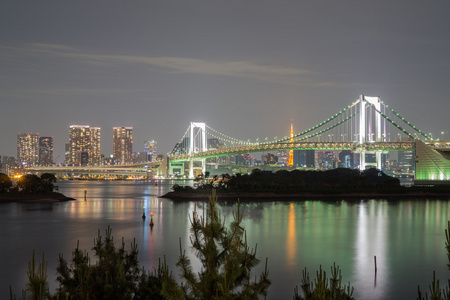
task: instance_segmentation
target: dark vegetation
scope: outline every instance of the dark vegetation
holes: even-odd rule
[[[316,272],[316,278],[314,281],[310,281],[309,274],[306,269],[302,271],[301,289],[302,289],[304,296],[303,298],[299,293],[297,286],[294,290],[294,300],[312,299],[311,300],[319,299],[346,300],[354,300],[353,295],[354,288],[349,285],[348,286],[342,285],[342,275],[339,266],[334,265],[331,268],[331,277],[327,277],[326,273],[321,266],[318,272]]]
[[[447,285],[441,289],[439,279],[436,279],[434,271],[433,273],[433,280],[429,287],[430,298],[428,298],[428,293],[426,292],[424,297],[422,296],[422,292],[419,285],[418,288],[418,300],[439,300],[443,299],[448,300],[450,299],[450,279],[447,279]],[[447,251],[447,255],[449,263],[448,262],[447,266],[450,271],[450,220],[447,224],[447,228],[445,231],[446,240],[445,245]]]
[[[126,251],[123,239],[120,247],[116,247],[110,228],[107,228],[105,239],[99,233],[93,247],[94,257],[92,261],[87,251],[79,249],[78,245],[72,253],[72,258],[69,263],[60,253],[57,269],[57,280],[59,287],[54,295],[49,292],[46,272],[47,264],[43,257],[36,268],[34,250],[32,259],[29,264],[27,289],[22,292],[21,300],[30,299],[40,300],[49,299],[143,299],[164,299],[160,294],[162,288],[163,272],[163,267],[160,263],[158,268],[149,273],[139,267],[137,245],[133,241],[130,251]],[[10,292],[10,299],[18,299]]]
[[[47,173],[43,174],[39,177],[37,175],[27,174],[20,177],[14,185],[12,180],[5,173],[0,173],[0,194],[43,194],[52,193],[56,187],[55,186],[56,179],[55,175]]]
[[[180,243],[180,255],[177,263],[183,283],[180,287],[168,273],[165,277],[162,293],[167,299],[258,299],[267,295],[267,291],[271,283],[268,277],[269,272],[266,259],[265,268],[259,277],[251,277],[251,270],[259,264],[260,260],[256,258],[256,248],[250,249],[247,244],[245,230],[242,226],[243,215],[238,204],[237,210],[233,214],[233,219],[228,228],[224,226],[225,221],[217,207],[217,198],[213,192],[203,216],[199,216],[196,208],[190,220],[191,226],[191,234],[190,239],[193,251],[201,263],[201,269],[198,273],[193,271],[192,264],[185,251],[181,249],[181,239]]]
[[[405,192],[398,179],[391,177],[376,169],[368,169],[361,172],[358,170],[343,168],[339,168],[325,171],[281,170],[274,173],[270,171],[263,171],[259,169],[255,169],[249,174],[238,174],[231,176],[227,174],[210,178],[205,178],[205,176],[199,176],[194,187],[174,185],[172,189],[176,192],[186,192],[209,193],[214,188],[223,193],[229,192],[233,193],[240,192],[272,192],[281,194],[286,193],[302,193],[325,194],[369,192]]]

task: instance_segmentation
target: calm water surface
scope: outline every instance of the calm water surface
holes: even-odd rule
[[[262,271],[264,258],[269,257],[269,276],[272,282],[267,299],[292,299],[294,287],[300,284],[302,270],[306,267],[313,278],[320,265],[328,272],[334,262],[342,268],[343,282],[351,282],[357,299],[416,299],[418,284],[424,291],[431,282],[433,269],[441,280],[441,285],[446,283],[450,273],[446,266],[447,262],[444,231],[446,227],[450,209],[447,201],[435,200],[412,200],[397,201],[371,200],[354,202],[340,201],[279,201],[243,204],[244,212],[244,224],[250,246],[258,246],[257,256],[263,261],[253,274],[257,275]],[[0,255],[1,259],[0,278],[0,299],[9,298],[9,284],[18,296],[26,281],[27,264],[34,248],[39,259],[44,251],[48,266],[48,274],[51,291],[55,290],[56,267],[59,252],[69,259],[78,241],[81,249],[91,250],[99,229],[103,236],[108,224],[112,228],[116,243],[124,236],[128,250],[133,237],[139,245],[139,264],[149,270],[158,265],[158,259],[165,255],[173,274],[178,274],[175,264],[179,254],[179,237],[184,248],[189,252],[189,217],[194,209],[195,202],[177,202],[158,197],[169,191],[174,182],[166,181],[158,184],[138,182],[106,182],[65,181],[57,183],[62,193],[79,200],[64,203],[44,204],[0,204]],[[221,207],[224,216],[230,221],[236,205],[223,203]],[[153,211],[155,226],[151,232],[148,218],[144,223],[141,218],[143,206],[148,217]],[[374,273],[374,256],[377,257],[378,273]],[[83,201],[85,188],[87,192],[87,201]],[[198,262],[193,267],[200,268]]]

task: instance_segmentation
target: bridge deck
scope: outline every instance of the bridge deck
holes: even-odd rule
[[[261,152],[283,150],[351,150],[356,152],[361,151],[371,151],[414,150],[415,144],[414,142],[376,142],[360,144],[356,142],[290,142],[288,143],[274,143],[233,147],[226,148],[195,153],[193,154],[183,154],[170,156],[170,161],[185,161],[193,158],[198,159],[215,157],[239,154],[253,152]]]

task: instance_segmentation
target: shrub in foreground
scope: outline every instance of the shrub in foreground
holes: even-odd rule
[[[245,230],[242,226],[243,215],[238,205],[237,211],[233,213],[233,220],[227,229],[224,224],[224,220],[216,206],[217,198],[213,189],[208,206],[201,217],[195,208],[191,220],[191,234],[190,239],[194,254],[202,264],[200,272],[194,272],[190,260],[181,247],[180,240],[180,256],[176,265],[180,271],[180,276],[183,282],[179,285],[166,270],[162,293],[167,299],[255,299],[266,296],[271,282],[268,278],[267,259],[265,269],[258,278],[251,279],[251,270],[261,261],[256,256],[256,248],[250,250],[247,244]]]

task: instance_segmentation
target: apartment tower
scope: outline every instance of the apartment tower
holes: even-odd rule
[[[18,133],[17,138],[17,157],[20,164],[25,164],[29,166],[37,166],[39,159],[39,133],[34,134],[32,133]]]
[[[155,140],[148,140],[146,141],[145,142],[145,146],[144,144],[146,154],[148,155],[146,156],[151,158],[146,160],[151,161],[156,161],[157,153],[157,141]]]
[[[74,165],[100,165],[100,127],[91,127],[88,125],[71,125],[69,131],[69,164]]]
[[[39,164],[42,166],[49,166],[53,165],[53,137],[39,137]]]
[[[127,127],[121,126],[123,127],[113,127],[113,157],[121,164],[128,164],[132,162],[133,142],[133,127]]]

